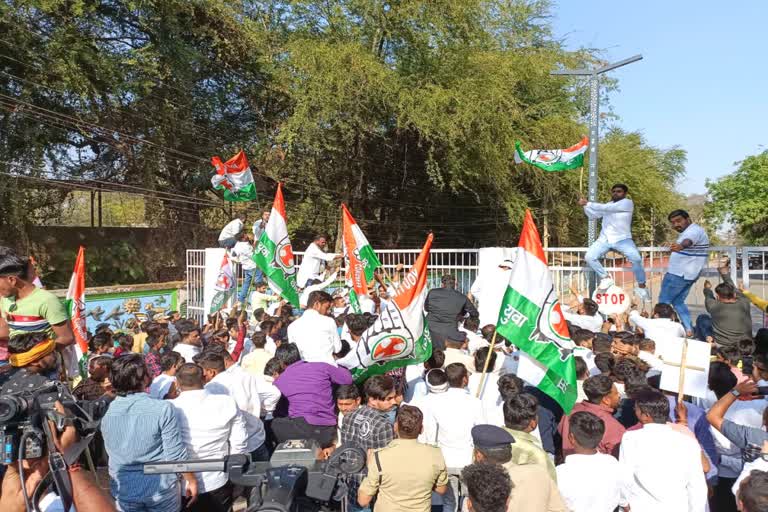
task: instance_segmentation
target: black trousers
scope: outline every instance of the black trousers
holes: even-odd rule
[[[227,484],[220,488],[213,491],[207,492],[199,495],[197,499],[190,507],[184,510],[191,512],[230,512],[234,501],[233,490],[233,484],[227,481]]]
[[[313,439],[317,441],[323,449],[329,447],[336,441],[336,426],[319,426],[308,424],[303,417],[291,418],[274,418],[271,424],[271,428],[277,442],[280,443],[294,439]]]
[[[713,491],[713,495],[710,501],[710,508],[712,512],[737,512],[737,506],[735,497],[731,489],[737,478],[730,478],[718,477],[718,482]]]

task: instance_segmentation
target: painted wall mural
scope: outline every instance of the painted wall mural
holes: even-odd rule
[[[87,329],[93,333],[97,325],[107,322],[113,330],[124,328],[127,320],[134,318],[141,322],[151,318],[156,314],[177,310],[177,289],[170,290],[153,290],[100,295],[86,295],[86,319]]]

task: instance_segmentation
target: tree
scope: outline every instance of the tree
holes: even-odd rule
[[[705,208],[706,217],[714,225],[721,225],[725,222],[733,223],[745,244],[756,245],[768,245],[768,150],[757,155],[749,156],[742,161],[735,163],[739,166],[734,172],[715,181],[707,180],[706,184],[710,198]]]

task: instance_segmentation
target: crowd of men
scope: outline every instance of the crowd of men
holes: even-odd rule
[[[279,443],[294,439],[315,440],[325,458],[341,445],[354,445],[368,452],[367,468],[348,478],[347,506],[354,511],[429,511],[437,506],[445,512],[667,511],[762,512],[768,511],[768,415],[763,393],[768,382],[768,329],[752,333],[750,302],[765,309],[768,302],[734,286],[725,267],[721,268],[722,284],[705,286],[708,315],[693,325],[679,306],[679,297],[695,279],[685,261],[676,262],[684,274],[666,286],[669,301],[656,304],[648,314],[638,309],[606,320],[590,298],[574,299],[566,314],[575,348],[579,399],[568,415],[551,397],[517,377],[520,354],[513,340],[494,337],[494,324],[480,325],[474,301],[456,289],[455,277],[443,275],[441,286],[430,291],[425,306],[432,342],[432,353],[428,360],[355,383],[349,370],[336,363],[353,349],[397,289],[398,272],[393,283],[371,283],[371,296],[361,301],[362,313],[353,313],[343,289],[324,292],[333,273],[325,267],[341,256],[326,252],[326,237],[317,236],[301,266],[302,309],[295,309],[270,292],[255,268],[244,268],[254,294],[241,294],[232,309],[201,324],[174,312],[114,333],[106,324],[89,333],[89,351],[81,362],[82,375],[72,392],[80,400],[112,399],[91,448],[95,461],[109,466],[109,494],[96,486],[86,464],[69,466],[77,511],[227,511],[250,490],[237,487],[221,472],[144,475],[144,463],[222,458],[228,454],[248,454],[252,461],[267,461]],[[74,339],[63,305],[53,294],[34,286],[29,260],[0,248],[0,395],[17,392],[28,383],[68,377],[63,371]],[[677,394],[660,390],[660,362],[655,350],[672,335],[695,334],[712,343],[707,399],[677,401]],[[47,457],[7,468],[0,497],[0,511],[25,510],[22,482],[31,489],[47,470]],[[253,240],[243,233],[243,218],[219,240],[237,257],[248,259]],[[687,214],[678,212],[669,218],[682,234],[692,225]],[[676,252],[697,259],[691,239],[683,238]],[[75,440],[66,425],[57,435],[58,448]],[[607,238],[606,245],[631,252],[631,246]],[[584,203],[592,215],[605,215],[609,211]],[[269,221],[266,215],[254,225],[254,235]]]

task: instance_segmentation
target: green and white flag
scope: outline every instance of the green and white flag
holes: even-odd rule
[[[496,331],[520,349],[527,357],[521,358],[518,373],[519,377],[537,387],[558,402],[567,415],[573,407],[577,398],[575,359],[572,352],[574,345],[570,338],[567,324],[554,288],[538,232],[530,212],[526,211],[516,262],[510,272],[510,279],[502,302]]]
[[[234,202],[251,201],[256,200],[257,196],[256,188],[250,167],[245,154],[242,150],[229,160],[223,163],[218,156],[212,157],[211,162],[216,170],[216,174],[211,178],[211,182],[214,189],[222,193],[225,200]]]
[[[553,172],[574,169],[584,166],[584,154],[587,150],[589,145],[589,139],[585,135],[580,142],[566,149],[546,150],[539,149],[522,152],[520,141],[516,141],[515,164],[527,163],[546,171]]]
[[[409,365],[421,363],[430,357],[432,349],[424,308],[427,294],[427,264],[433,239],[430,233],[420,254],[412,268],[403,278],[398,286],[397,293],[377,318],[372,326],[364,332],[357,344],[349,354],[337,362],[351,371],[356,382],[360,383],[371,376]]]
[[[214,294],[211,302],[211,306],[208,314],[214,314],[221,310],[235,292],[235,282],[234,275],[228,254],[225,252],[223,257],[214,287]]]
[[[295,265],[293,252],[287,229],[287,220],[281,185],[279,183],[268,223],[259,240],[253,257],[254,261],[263,272],[271,289],[276,293],[280,295],[296,308],[300,308],[299,295],[296,282],[297,269]]]

